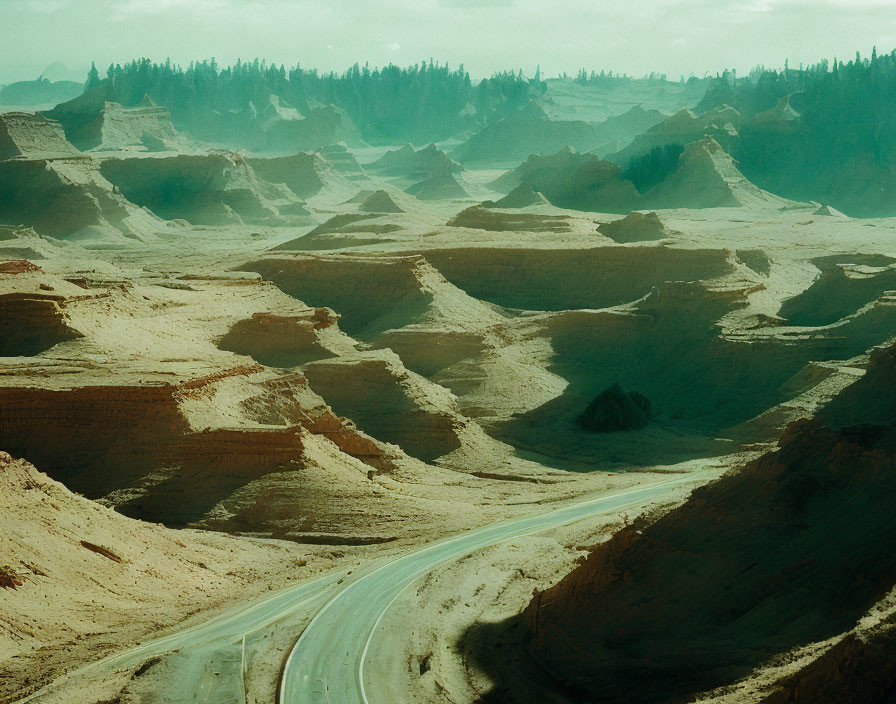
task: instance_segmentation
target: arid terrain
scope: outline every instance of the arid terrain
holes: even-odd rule
[[[841,186],[822,169],[798,182],[787,169],[808,168],[828,134],[808,68],[793,101],[746,79],[531,79],[495,75],[474,92],[431,63],[427,80],[444,82],[469,102],[450,107],[421,102],[422,122],[290,94],[298,80],[242,66],[248,90],[182,94],[164,68],[132,63],[69,94],[40,83],[11,91],[23,101],[0,111],[0,702],[267,702],[278,701],[385,702],[887,702],[896,698],[893,493],[896,467],[896,202],[888,162],[857,157],[839,160]],[[894,70],[876,56],[867,76]],[[781,73],[779,93],[797,79]]]

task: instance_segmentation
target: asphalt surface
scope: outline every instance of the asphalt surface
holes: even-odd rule
[[[618,511],[626,507],[666,496],[683,484],[701,481],[701,476],[687,475],[641,488],[629,489],[591,500],[563,507],[548,513],[494,524],[432,545],[394,560],[362,576],[344,588],[324,605],[307,626],[287,659],[280,687],[279,704],[397,704],[407,700],[408,693],[400,691],[396,684],[403,678],[390,674],[390,667],[399,666],[396,659],[383,652],[384,666],[378,663],[378,654],[384,651],[375,645],[379,625],[387,611],[404,590],[435,567],[486,546],[573,522],[589,516]]]
[[[346,571],[339,571],[279,592],[262,600],[227,611],[204,623],[168,636],[148,642],[130,650],[91,664],[58,679],[20,702],[63,702],[65,689],[84,679],[98,678],[116,670],[137,667],[156,657],[166,657],[168,666],[170,687],[158,693],[159,701],[174,704],[182,702],[212,702],[219,704],[245,701],[245,638],[279,621],[292,617],[313,614],[345,575]]]

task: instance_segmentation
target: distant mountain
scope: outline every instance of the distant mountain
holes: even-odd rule
[[[66,65],[58,61],[54,61],[40,74],[39,78],[51,81],[52,82],[69,81],[83,84],[90,68],[86,66],[82,69],[76,70],[69,69]]]

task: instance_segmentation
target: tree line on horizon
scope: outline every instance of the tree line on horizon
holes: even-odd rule
[[[332,104],[345,111],[367,141],[374,143],[401,141],[432,141],[445,138],[465,128],[473,128],[522,107],[531,99],[545,92],[546,86],[539,76],[531,80],[514,71],[498,72],[474,85],[462,64],[456,70],[432,60],[403,68],[392,64],[379,69],[357,64],[342,73],[304,69],[298,64],[292,69],[257,59],[220,68],[214,59],[191,62],[186,69],[171,62],[157,63],[143,57],[124,64],[110,64],[104,79],[93,66],[86,82],[86,90],[105,86],[108,100],[134,106],[146,95],[169,108],[175,124],[184,127],[195,123],[206,109],[222,112],[245,110],[251,101],[256,110],[265,108],[274,94],[284,103],[306,114],[315,106]]]

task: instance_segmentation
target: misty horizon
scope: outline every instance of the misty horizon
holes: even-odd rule
[[[142,57],[184,65],[214,56],[222,66],[259,57],[271,63],[341,72],[356,64],[409,66],[431,58],[454,67],[463,64],[474,81],[511,68],[531,76],[540,64],[543,75],[550,78],[584,68],[631,75],[666,74],[669,80],[710,75],[729,69],[746,72],[758,65],[781,68],[787,60],[792,67],[834,58],[849,60],[857,50],[868,55],[875,45],[883,53],[896,45],[896,24],[887,3],[881,0],[831,1],[811,5],[800,0],[759,0],[722,8],[701,0],[652,0],[637,7],[618,7],[609,2],[586,3],[570,0],[546,5],[524,0],[490,0],[481,4],[463,0],[428,0],[410,13],[395,2],[334,3],[324,8],[308,2],[207,0],[186,5],[171,0],[111,2],[107,0],[8,0],[0,13],[6,21],[0,23],[0,84],[35,79],[52,63],[61,62],[71,75],[85,75],[93,60],[102,73],[107,65]]]

